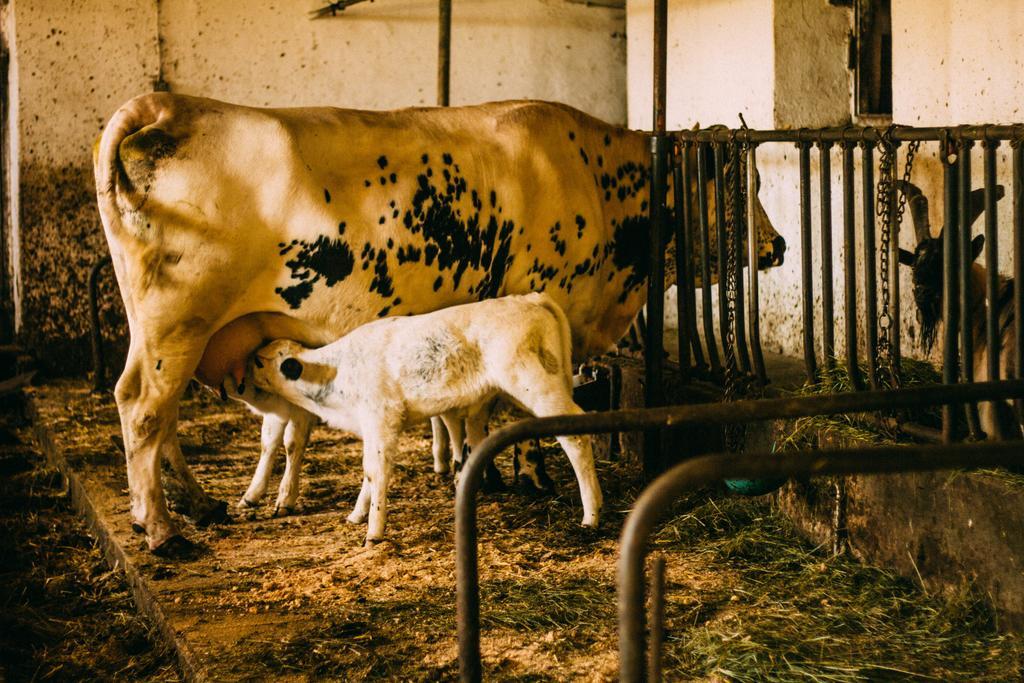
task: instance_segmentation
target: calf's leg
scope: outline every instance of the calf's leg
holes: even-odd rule
[[[387,491],[392,469],[393,454],[397,445],[398,433],[386,428],[367,432],[364,437],[364,471],[369,489],[369,510],[366,542],[370,544],[383,540],[387,514]]]
[[[446,474],[450,471],[449,462],[445,452],[450,448],[449,437],[449,433],[441,417],[436,416],[431,418],[433,466],[435,473],[442,474]]]
[[[265,493],[276,458],[277,451],[281,446],[288,423],[287,419],[275,414],[268,413],[263,415],[263,421],[261,429],[261,452],[260,459],[253,477],[249,486],[236,506],[240,508],[251,508],[257,506]]]
[[[285,430],[284,443],[286,455],[286,465],[284,474],[280,483],[277,499],[275,505],[274,516],[283,516],[291,513],[295,508],[299,493],[302,461],[314,420],[313,416],[308,413],[292,414]]]

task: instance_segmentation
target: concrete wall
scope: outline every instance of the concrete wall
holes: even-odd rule
[[[17,58],[15,113],[20,150],[15,167],[20,169],[20,215],[10,235],[21,248],[17,265],[22,286],[18,307],[21,336],[52,371],[77,371],[87,366],[86,282],[89,267],[106,251],[93,198],[90,148],[107,117],[126,99],[149,90],[161,72],[173,91],[260,106],[327,105],[373,109],[433,104],[436,100],[437,8],[436,0],[390,0],[360,5],[332,18],[310,22],[307,12],[327,3],[319,0],[240,4],[223,0],[14,0],[8,8]],[[453,3],[451,104],[528,97],[564,101],[609,121],[625,122],[625,45],[623,12],[553,0],[474,0]],[[103,309],[108,329],[125,331],[118,297],[107,287]]]
[[[743,112],[749,125],[756,128],[791,128],[841,125],[850,120],[852,83],[846,67],[847,34],[852,25],[852,11],[815,0],[772,2],[765,0],[680,0],[669,3],[668,124],[673,128],[720,123],[737,127],[736,112]],[[914,125],[941,125],[1021,121],[1024,98],[1024,5],[1010,0],[986,3],[983,16],[977,4],[964,0],[903,0],[894,3],[894,121]],[[762,334],[766,350],[801,356],[803,323],[801,312],[798,154],[792,145],[770,144],[759,147],[758,158],[762,181],[760,199],[788,246],[785,266],[762,274]],[[626,6],[629,35],[628,80],[629,121],[632,126],[650,128],[652,1],[630,0]],[[832,150],[833,267],[836,303],[836,340],[843,340],[841,154],[837,147]],[[943,224],[941,194],[942,169],[935,145],[927,145],[919,153],[911,178],[931,197],[931,221],[936,233]],[[912,301],[909,272],[901,272],[904,353],[923,358]],[[818,153],[813,151],[812,172],[813,271],[820,277]],[[1005,199],[1000,207],[1000,267],[1005,274],[1010,266],[1010,206]],[[863,261],[859,150],[856,154],[857,264]],[[999,148],[1000,181],[1009,187],[1009,145]],[[899,239],[903,248],[914,249],[913,229],[908,216]],[[821,347],[820,281],[815,283],[815,330]],[[980,150],[975,149],[974,185],[981,187]],[[863,349],[864,320],[859,316],[860,340]],[[858,283],[863,283],[863,270],[858,264]]]

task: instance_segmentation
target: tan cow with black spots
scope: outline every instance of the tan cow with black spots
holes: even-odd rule
[[[247,357],[267,340],[284,338],[319,347],[376,318],[420,313],[506,294],[546,291],[565,312],[571,328],[573,356],[582,360],[613,347],[644,303],[648,256],[648,138],[557,104],[521,101],[452,108],[371,112],[324,108],[258,109],[157,92],[134,99],[117,111],[104,130],[94,159],[100,212],[129,321],[132,344],[115,393],[125,439],[132,517],[154,551],[171,552],[186,543],[168,512],[160,480],[160,459],[166,456],[183,481],[194,517],[215,518],[224,506],[205,495],[183,460],[176,434],[178,401],[191,375],[216,387],[229,375],[241,381]],[[763,264],[775,264],[774,233],[761,209]]]

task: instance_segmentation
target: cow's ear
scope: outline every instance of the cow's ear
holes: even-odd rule
[[[904,265],[909,266],[913,266],[915,259],[915,255],[911,252],[905,249],[901,248],[899,250],[899,262]]]
[[[280,364],[280,371],[285,378],[293,381],[298,379],[301,375],[303,371],[302,363],[294,358],[287,358]]]
[[[984,246],[985,239],[984,235],[978,235],[971,241],[971,261],[975,260],[981,253]]]

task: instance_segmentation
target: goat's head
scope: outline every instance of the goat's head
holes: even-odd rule
[[[943,236],[946,225],[933,238],[929,218],[929,202],[918,186],[899,180],[896,185],[906,198],[913,222],[917,244],[913,253],[901,248],[899,252],[899,263],[911,267],[914,300],[916,304],[922,339],[925,349],[930,350],[934,343],[937,325],[942,316],[943,280]],[[984,209],[984,189],[971,191],[970,200],[969,221],[972,226]],[[971,260],[976,259],[981,252],[984,242],[984,236],[978,234],[971,242]],[[1004,196],[1003,185],[996,185],[996,200]],[[946,223],[956,229],[954,222],[947,218]]]

